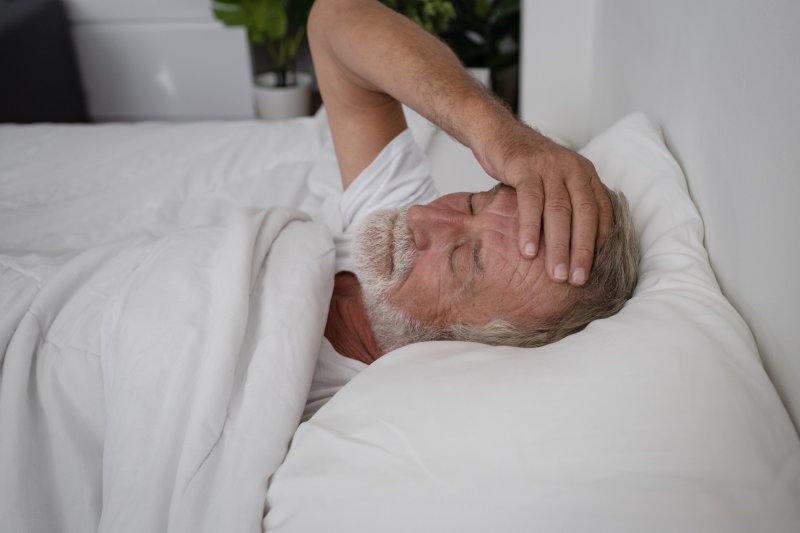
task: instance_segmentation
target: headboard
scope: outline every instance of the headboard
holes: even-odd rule
[[[667,2],[656,0],[525,0],[523,7],[523,47],[520,104],[523,119],[578,146],[629,112],[642,110],[661,128],[667,143],[686,174],[691,195],[705,223],[705,244],[722,290],[748,323],[757,342],[763,363],[795,424],[800,429],[800,278],[797,270],[800,259],[800,131],[800,2],[789,0],[678,0]]]

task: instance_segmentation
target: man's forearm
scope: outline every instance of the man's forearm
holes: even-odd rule
[[[400,16],[374,0],[316,0],[311,25],[324,25],[325,31],[317,31],[314,35],[326,40],[326,44],[340,66],[349,73],[351,80],[369,90],[386,94],[410,107],[436,124],[459,141],[472,149],[480,159],[487,151],[487,146],[499,132],[516,122],[511,113],[465,71],[458,59],[448,47],[405,17]]]

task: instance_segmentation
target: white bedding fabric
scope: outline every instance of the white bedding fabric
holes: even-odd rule
[[[342,226],[336,216],[342,189],[325,116],[277,123],[257,122],[170,124],[151,123],[72,126],[46,125],[0,127],[0,531],[259,531],[268,478],[281,461],[306,401],[332,288],[334,256],[331,238]],[[435,130],[417,116],[409,117],[415,140],[424,147]],[[322,224],[311,223],[295,211],[270,210],[277,205],[300,209]]]
[[[273,469],[279,460],[275,446],[288,443],[287,426],[302,408],[295,391],[307,386],[313,361],[295,362],[297,373],[265,393],[275,396],[255,411],[241,384],[260,381],[270,355],[254,357],[253,334],[266,334],[261,325],[248,322],[248,306],[265,313],[269,301],[279,296],[276,282],[263,294],[260,280],[249,304],[248,290],[270,244],[259,235],[243,206],[297,205],[314,202],[309,176],[324,168],[325,124],[316,118],[271,126],[263,123],[117,124],[98,126],[0,126],[0,432],[0,530],[11,531],[123,531],[165,530],[169,520],[180,532],[207,511],[197,505],[215,494],[213,487],[237,484],[263,489],[269,470],[243,472],[235,454],[226,458],[220,451],[235,451],[246,428],[258,435],[265,430],[262,414],[279,413],[272,421],[281,432],[256,463]],[[263,503],[250,492],[219,500],[220,519],[238,508],[236,521],[245,520],[255,532]],[[286,318],[319,323],[317,308]],[[220,416],[229,409],[233,417],[226,423],[225,440],[214,446],[222,428]],[[237,225],[246,231],[234,241],[224,235]],[[229,479],[218,465],[232,460]],[[231,508],[231,497],[243,500]],[[142,354],[141,366],[132,358]]]
[[[3,364],[0,417],[4,435],[0,447],[4,531],[259,531],[267,480],[281,462],[302,413],[317,356],[332,288],[334,253],[328,230],[293,210],[250,210],[232,213],[224,223],[172,232],[158,239],[141,238],[95,247],[68,260],[45,281],[19,277],[35,288],[26,292],[36,295],[14,330]]]
[[[259,531],[268,478],[282,460],[303,409],[319,347],[332,288],[334,256],[331,236],[342,230],[338,209],[341,184],[324,112],[314,117],[281,122],[140,123],[136,124],[0,126],[0,531]],[[417,115],[408,116],[415,140],[424,148],[435,130]],[[315,224],[297,212],[276,207],[293,207],[311,215]]]
[[[287,458],[270,483],[265,530],[280,532],[486,532],[743,532],[795,533],[800,530],[800,441],[762,365],[747,326],[720,292],[703,247],[703,223],[689,197],[681,171],[658,132],[642,114],[624,118],[581,151],[594,162],[603,181],[627,194],[642,245],[641,278],[633,298],[617,315],[591,324],[583,331],[539,350],[440,342],[415,344],[385,355],[359,375],[297,431]]]

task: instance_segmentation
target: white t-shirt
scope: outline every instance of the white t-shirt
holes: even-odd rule
[[[341,195],[337,213],[327,213],[325,219],[340,218],[342,224],[330,224],[336,248],[336,272],[354,272],[354,262],[350,251],[356,228],[366,215],[375,210],[428,203],[439,197],[430,175],[430,170],[424,155],[412,136],[411,131],[407,129],[390,142]],[[328,340],[323,337],[320,353],[303,417],[304,422],[309,418],[352,378],[368,365],[337,353]]]

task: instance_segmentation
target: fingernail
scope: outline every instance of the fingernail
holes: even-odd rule
[[[573,271],[572,278],[572,282],[577,285],[581,285],[585,283],[586,279],[586,273],[584,268],[578,267]]]
[[[554,275],[557,280],[562,281],[567,280],[567,266],[562,263],[556,266],[554,271]]]
[[[524,247],[524,254],[530,257],[534,257],[536,254],[536,245],[532,242],[527,242]]]

